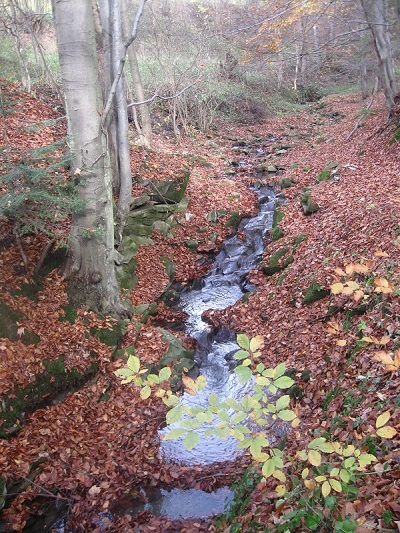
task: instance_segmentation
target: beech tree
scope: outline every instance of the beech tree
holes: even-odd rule
[[[122,42],[121,14],[119,0],[100,0],[99,4],[104,40],[110,39],[112,48],[103,46],[104,54],[100,54],[101,68],[96,43],[95,16],[92,0],[53,0],[53,10],[67,115],[73,166],[72,170],[78,186],[79,198],[85,201],[85,208],[73,215],[69,244],[68,260],[64,270],[65,277],[70,279],[76,301],[103,313],[123,316],[129,313],[129,305],[121,300],[115,273],[115,263],[119,261],[119,255],[115,248],[113,202],[113,174],[110,162],[110,144],[114,142],[119,175],[119,196],[117,212],[117,233],[120,238],[128,215],[132,181],[129,162],[128,125],[123,70],[127,48],[136,36],[138,23],[145,1],[141,1],[131,35],[126,42]],[[110,132],[112,123],[115,127],[116,135],[114,139]],[[105,74],[103,88],[101,72]]]

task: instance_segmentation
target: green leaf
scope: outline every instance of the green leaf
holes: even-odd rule
[[[250,348],[250,341],[247,335],[243,334],[238,334],[237,337],[237,344],[242,348],[245,350],[249,350]]]
[[[296,414],[291,410],[282,410],[277,413],[277,415],[281,420],[288,421],[294,420],[296,418]]]
[[[274,369],[268,368],[262,372],[262,376],[268,378],[274,378]]]
[[[248,358],[249,354],[249,352],[244,350],[238,350],[234,355],[234,359],[239,360],[245,359]]]
[[[283,376],[276,379],[274,381],[274,386],[280,389],[285,389],[289,388],[294,384],[294,380],[288,376]]]
[[[358,458],[359,463],[363,465],[369,465],[373,462],[376,462],[377,460],[377,459],[374,455],[366,453],[365,454],[361,454]]]
[[[133,355],[130,355],[127,361],[127,365],[133,372],[138,373],[140,368],[140,360],[137,356]]]
[[[350,468],[354,465],[356,460],[355,459],[354,457],[349,457],[344,460],[343,464],[345,468]]]
[[[348,471],[344,469],[341,469],[339,473],[340,479],[345,483],[349,483],[350,479],[350,475]]]
[[[259,385],[267,387],[269,386],[271,382],[270,379],[267,378],[262,376],[257,376],[256,379],[256,383]]]
[[[177,406],[167,412],[166,416],[166,420],[168,424],[171,424],[181,419],[183,412],[183,410],[181,406]]]
[[[341,493],[342,491],[342,486],[340,482],[334,479],[329,479],[329,483],[330,485],[336,492]]]
[[[260,349],[263,348],[264,344],[264,339],[261,335],[257,335],[250,340],[250,344],[249,347],[251,352],[255,352]]]
[[[228,425],[231,421],[230,416],[228,412],[223,410],[219,410],[216,414],[221,420],[228,423]]]
[[[171,371],[170,367],[165,367],[161,369],[159,373],[159,381],[161,382],[165,381],[169,379],[171,375]]]
[[[308,513],[305,517],[305,524],[309,529],[313,531],[317,529],[318,529],[321,519],[319,515],[315,513]]]
[[[197,419],[192,419],[186,419],[181,421],[180,424],[181,427],[186,429],[189,430],[197,429],[202,426],[202,422]]]
[[[208,398],[208,401],[209,405],[214,406],[218,406],[220,402],[219,398],[216,394],[212,392],[212,394],[211,392]]]
[[[145,400],[149,398],[151,394],[151,389],[149,385],[147,385],[141,389],[140,393],[140,397]]]
[[[197,446],[200,440],[200,437],[198,433],[190,431],[185,437],[183,441],[183,443],[185,447],[188,451],[192,450],[195,446]]]
[[[276,410],[279,411],[289,406],[290,402],[290,396],[288,395],[283,395],[277,400],[276,405]]]
[[[229,435],[229,433],[228,428],[220,428],[216,427],[214,431],[216,436],[217,436],[220,438],[225,440]]]
[[[274,368],[273,373],[273,378],[276,379],[280,377],[284,374],[286,370],[286,366],[285,363],[280,363]]]
[[[158,384],[159,383],[159,379],[158,375],[154,374],[150,374],[147,376],[147,380],[150,385]]]
[[[232,424],[235,425],[241,422],[247,418],[247,414],[242,411],[239,411],[232,416],[231,421]]]
[[[239,366],[234,369],[235,373],[239,376],[239,381],[243,383],[248,381],[251,379],[252,375],[251,369],[248,367],[243,366]]]
[[[261,374],[265,369],[265,365],[261,363],[258,363],[256,367],[257,372]]]
[[[314,439],[308,444],[308,448],[311,449],[317,450],[321,450],[321,446],[322,446],[326,443],[326,439],[323,437],[319,437]]]
[[[265,478],[267,478],[271,476],[275,470],[275,466],[271,460],[269,459],[263,464],[262,469],[262,473]]]
[[[119,368],[121,369],[117,369],[114,373],[119,377],[127,377],[134,376],[134,373],[128,368]]]
[[[165,440],[175,440],[181,437],[187,433],[188,432],[184,429],[180,428],[177,428],[173,429],[166,434],[162,436],[162,439]]]
[[[197,414],[196,417],[199,421],[207,423],[211,423],[214,417],[214,414],[208,411],[206,411]]]

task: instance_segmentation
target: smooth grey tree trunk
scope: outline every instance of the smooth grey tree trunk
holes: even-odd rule
[[[377,57],[379,62],[382,86],[385,97],[388,114],[390,117],[394,102],[394,98],[397,92],[395,78],[393,59],[393,54],[388,27],[386,8],[384,0],[361,0],[361,4],[363,9],[374,40],[374,44]]]
[[[114,234],[112,192],[112,178],[105,136],[101,126],[101,116],[103,109],[103,103],[95,38],[95,32],[91,0],[53,0],[53,11],[70,135],[74,174],[77,179],[80,199],[85,201],[85,208],[73,216],[70,240],[70,252],[65,274],[70,277],[76,300],[97,311],[120,316],[126,315],[128,306],[121,300],[114,268]]]
[[[117,85],[115,95],[117,142],[118,165],[119,171],[119,190],[117,212],[117,229],[119,241],[121,241],[123,230],[129,215],[132,189],[132,177],[130,163],[130,148],[128,134],[128,111],[126,98],[125,77],[122,73]],[[110,0],[110,6],[112,45],[112,52],[113,78],[117,75],[119,63],[124,60],[125,54],[123,39],[120,2],[117,0]]]
[[[136,51],[134,43],[128,48],[128,57],[132,80],[134,93],[138,102],[144,101],[146,99],[140,74]],[[141,121],[141,125],[139,133],[141,144],[146,148],[150,148],[152,135],[151,119],[149,107],[147,104],[141,104],[138,108]],[[122,6],[122,26],[125,39],[129,36],[131,31],[130,22],[131,18],[128,11],[126,0],[121,0]]]

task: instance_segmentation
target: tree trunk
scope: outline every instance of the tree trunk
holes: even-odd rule
[[[373,36],[376,53],[379,62],[382,85],[385,97],[387,109],[390,117],[394,102],[394,98],[396,94],[396,87],[393,60],[393,52],[390,39],[386,17],[386,8],[383,0],[361,0],[361,4],[363,8],[367,21]]]
[[[134,42],[128,49],[128,56],[134,91],[136,96],[136,100],[140,102],[146,100],[140,74]],[[149,149],[151,146],[152,131],[151,122],[151,118],[148,104],[141,104],[138,108],[141,120],[141,130],[138,132],[140,137],[141,143],[144,147]],[[130,24],[130,20],[126,3],[126,0],[122,0],[122,21],[124,37],[127,39],[131,32]]]
[[[132,177],[130,165],[130,150],[128,134],[128,116],[125,85],[125,76],[122,74],[117,84],[115,96],[115,104],[117,116],[116,127],[117,125],[117,145],[118,163],[120,180],[117,215],[117,229],[119,241],[121,241],[123,230],[129,215],[132,187]],[[125,53],[123,41],[120,4],[118,0],[110,0],[111,29],[112,41],[112,50],[113,80],[117,73],[120,61],[124,59]]]
[[[73,216],[70,240],[69,260],[66,269],[66,275],[70,277],[76,301],[85,304],[91,309],[104,313],[122,316],[126,315],[128,307],[121,299],[114,269],[114,234],[112,192],[112,180],[105,136],[101,127],[101,117],[103,106],[91,0],[53,0],[53,10],[69,127],[71,148],[74,159],[73,164],[74,174],[78,182],[79,196],[85,203],[84,208]]]

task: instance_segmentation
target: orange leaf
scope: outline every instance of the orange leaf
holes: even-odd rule
[[[381,250],[376,250],[373,255],[376,257],[390,257],[388,256],[390,255],[385,252]]]

